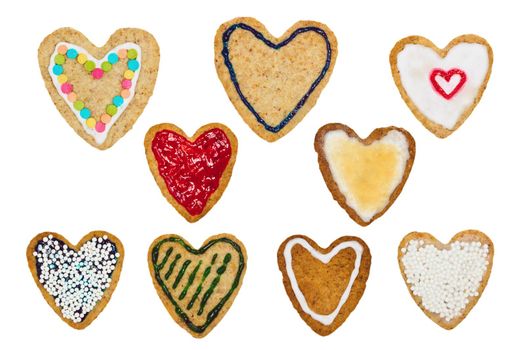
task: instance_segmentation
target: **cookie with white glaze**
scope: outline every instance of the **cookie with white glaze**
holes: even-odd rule
[[[358,225],[366,226],[384,214],[400,194],[407,180],[412,167],[415,155],[415,142],[412,136],[404,129],[395,127],[380,128],[376,129],[365,139],[361,139],[352,129],[345,125],[335,123],[322,126],[316,134],[314,146],[318,156],[319,167],[328,188],[337,202]]]
[[[492,267],[494,252],[494,246],[489,237],[477,230],[466,230],[455,235],[448,244],[444,244],[428,233],[413,232],[404,237],[398,248],[398,261],[402,276],[410,294],[425,315],[444,329],[451,330],[462,322],[479,300],[488,282]]]
[[[327,248],[321,248],[310,238],[300,235],[295,235],[286,239],[279,248],[277,255],[278,265],[283,277],[283,283],[286,291],[294,307],[302,318],[313,331],[322,336],[329,335],[342,325],[349,315],[356,307],[365,290],[371,264],[371,255],[368,247],[365,242],[356,237],[347,236],[341,237],[335,241]]]
[[[312,21],[299,21],[278,38],[269,33],[262,23],[253,18],[242,17],[230,20],[219,27],[215,37],[215,64],[218,75],[230,100],[243,119],[256,134],[267,141],[272,142],[278,140],[292,130],[305,116],[315,104],[332,73],[337,56],[337,40],[331,30],[324,24]]]
[[[493,53],[491,47],[485,39],[475,35],[463,35],[454,39],[443,49],[438,48],[428,39],[418,36],[411,36],[400,40],[393,48],[390,55],[390,61],[393,78],[403,99],[417,119],[430,131],[440,138],[444,138],[448,136],[460,127],[470,115],[480,100],[485,90],[490,77],[493,59]]]
[[[103,47],[96,47],[81,33],[71,28],[61,28],[47,36],[42,42],[38,51],[39,66],[48,92],[59,112],[78,135],[91,145],[101,150],[107,149],[131,129],[133,125],[144,109],[152,93],[156,80],[160,56],[159,46],[153,36],[144,30],[132,28],[118,29],[109,39]]]

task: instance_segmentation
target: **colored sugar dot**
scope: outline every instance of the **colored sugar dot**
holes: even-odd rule
[[[97,122],[95,118],[91,117],[86,120],[86,124],[89,128],[93,129],[95,126]]]
[[[118,62],[119,58],[119,57],[116,53],[112,53],[108,55],[108,62],[112,64],[114,64]]]
[[[101,79],[103,77],[104,73],[104,71],[100,68],[96,68],[92,70],[92,75],[94,79]]]
[[[52,70],[53,72],[53,74],[57,75],[57,76],[62,74],[64,70],[62,66],[63,65],[59,65],[58,64],[54,65]]]
[[[134,49],[129,49],[127,53],[127,57],[130,59],[136,59],[138,55],[137,51]]]
[[[86,119],[90,117],[91,115],[91,111],[87,108],[83,108],[80,112],[80,116],[84,119]]]
[[[128,98],[130,95],[130,91],[127,89],[123,89],[120,94],[123,98]]]
[[[102,71],[107,72],[111,70],[112,68],[112,64],[110,62],[106,61],[101,64]]]
[[[134,76],[134,72],[131,70],[126,70],[124,73],[124,78],[127,79],[132,79]]]
[[[133,71],[135,71],[139,68],[139,64],[137,60],[129,60],[128,63],[128,68]]]
[[[105,124],[100,121],[99,121],[96,123],[95,130],[100,133],[104,132],[105,128]]]
[[[78,54],[77,50],[76,50],[72,48],[68,50],[67,50],[66,54],[69,59],[75,59],[78,55]]]
[[[118,108],[114,104],[110,104],[106,106],[106,113],[111,116],[115,115],[117,112]]]
[[[87,55],[82,53],[77,56],[77,61],[79,64],[83,64],[86,63],[87,59]]]
[[[117,53],[119,57],[120,58],[122,59],[127,57],[127,49],[119,49]]]
[[[62,74],[58,76],[57,79],[60,84],[64,84],[63,83],[67,82],[68,79],[67,75],[63,74]]]
[[[123,104],[124,100],[122,96],[115,96],[112,101],[115,106],[119,107]]]
[[[84,64],[84,68],[85,68],[87,72],[92,72],[95,68],[95,63],[92,61],[86,61]]]
[[[66,45],[61,45],[57,48],[57,52],[62,55],[66,54],[66,53],[68,49]]]
[[[73,104],[74,109],[78,110],[76,111],[81,111],[85,106],[83,102],[79,100],[76,100]]]
[[[73,91],[73,85],[69,83],[65,83],[61,85],[61,90],[64,94],[68,94]]]
[[[127,89],[131,88],[132,84],[131,80],[127,79],[123,79],[121,84],[122,88]]]
[[[73,102],[75,102],[77,98],[77,95],[73,92],[72,92],[68,94],[67,97],[68,101]]]
[[[102,123],[106,124],[110,123],[111,119],[111,116],[105,113],[101,115],[100,120]]]
[[[57,54],[54,59],[54,62],[58,65],[62,65],[64,64],[66,59],[64,55],[58,54]]]

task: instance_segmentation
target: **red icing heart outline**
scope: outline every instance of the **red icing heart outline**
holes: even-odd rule
[[[217,127],[204,132],[192,142],[185,137],[172,130],[165,129],[157,132],[152,140],[151,147],[157,163],[158,172],[163,179],[171,196],[193,216],[199,215],[203,212],[210,197],[219,187],[221,178],[229,163],[232,153],[232,145],[226,133]]]
[[[430,76],[430,80],[435,90],[443,97],[449,101],[462,87],[465,83],[467,78],[466,74],[463,70],[456,68],[451,69],[447,71],[442,69],[436,68],[432,70]],[[439,76],[443,78],[448,82],[450,82],[450,79],[455,75],[460,75],[460,80],[454,89],[450,93],[446,93],[439,83],[436,81],[436,77]]]

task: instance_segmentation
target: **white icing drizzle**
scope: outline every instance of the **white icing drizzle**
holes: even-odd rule
[[[134,43],[126,43],[119,45],[112,49],[105,55],[103,59],[99,60],[93,57],[88,51],[81,47],[67,42],[58,42],[54,51],[50,58],[50,63],[48,70],[52,81],[59,95],[62,96],[65,102],[70,108],[73,113],[77,118],[87,134],[91,135],[99,145],[105,141],[110,130],[113,125],[125,110],[134,96],[136,86],[142,66],[141,47]],[[89,128],[86,124],[86,120],[80,116],[80,112],[75,109],[72,102],[67,99],[67,94],[64,94],[61,90],[61,85],[58,81],[58,76],[53,73],[53,68],[55,64],[54,59],[55,55],[58,53],[58,49],[61,45],[65,45],[69,48],[76,49],[79,54],[85,54],[87,58],[95,63],[97,68],[100,68],[102,62],[107,61],[108,55],[111,53],[117,53],[118,50],[123,49],[135,49],[137,52],[137,57],[136,59],[139,63],[139,68],[135,71],[132,80],[132,85],[129,90],[130,94],[129,97],[125,98],[123,104],[119,106],[116,114],[112,116],[110,122],[106,126],[104,132],[99,132],[94,129]],[[108,104],[111,104],[112,98],[115,96],[107,96]],[[82,100],[82,96],[78,96],[78,100]],[[103,85],[104,76],[100,81]],[[125,64],[119,60],[118,64]],[[79,64],[75,59],[75,64]],[[67,71],[63,73],[67,75]],[[122,81],[123,77],[119,80]],[[98,118],[99,116],[93,116]],[[90,108],[90,106],[85,107]]]
[[[292,289],[303,311],[319,322],[327,326],[331,324],[337,316],[349,297],[352,288],[355,280],[358,276],[363,252],[363,247],[358,241],[346,241],[339,244],[327,254],[323,254],[314,249],[307,241],[302,238],[295,238],[287,242],[283,254],[284,255],[286,271],[290,281]],[[318,314],[311,310],[297,282],[292,266],[292,249],[297,243],[305,248],[311,255],[323,263],[328,264],[332,258],[342,250],[348,248],[352,248],[356,254],[355,263],[350,278],[349,282],[341,297],[336,309],[330,315]]]

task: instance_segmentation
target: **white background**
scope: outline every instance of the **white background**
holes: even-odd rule
[[[524,300],[523,255],[525,244],[523,228],[523,109],[524,79],[523,10],[513,3],[472,1],[363,1],[332,3],[325,1],[221,1],[199,2],[91,1],[4,1],[0,13],[2,40],[0,86],[0,194],[2,251],[0,255],[0,348],[85,349],[180,349],[313,348],[337,349],[390,347],[410,349],[485,348],[518,343],[523,327]],[[338,37],[339,53],[333,74],[314,108],[291,133],[271,145],[258,137],[245,125],[229,101],[216,75],[213,59],[213,39],[219,24],[238,16],[255,16],[277,37],[296,21],[311,19],[326,23]],[[159,74],[153,97],[132,130],[107,151],[98,151],[79,138],[61,117],[47,94],[37,62],[37,47],[46,35],[65,25],[81,30],[96,45],[101,47],[116,28],[137,26],[154,34],[162,50]],[[418,122],[402,100],[392,80],[388,57],[395,42],[408,35],[424,35],[442,48],[455,36],[471,32],[485,37],[495,50],[493,72],[482,100],[466,123],[448,139],[438,139]],[[150,279],[145,255],[150,244],[159,234],[179,233],[197,247],[210,235],[224,232],[233,233],[248,247],[248,267],[242,288],[228,314],[206,338],[196,341],[170,318],[157,296]],[[332,198],[319,171],[312,140],[318,128],[329,122],[343,122],[365,137],[375,128],[394,125],[408,129],[417,141],[417,152],[413,170],[400,197],[385,215],[365,229],[354,223]],[[445,242],[457,232],[469,228],[481,229],[493,239],[496,251],[492,276],[482,297],[465,321],[452,331],[445,331],[426,318],[410,297],[399,272],[396,256],[398,243],[409,231],[428,231]],[[74,243],[95,228],[108,231],[120,237],[127,251],[120,282],[109,304],[91,326],[80,332],[69,327],[48,307],[34,283],[26,263],[25,248],[33,236],[47,230],[61,233]],[[328,337],[319,337],[301,320],[285,293],[276,261],[276,249],[287,236],[305,233],[324,247],[343,234],[361,236],[369,245],[373,259],[366,291],[355,311],[337,331]],[[172,122],[191,134],[204,123],[221,122],[229,126],[239,138],[239,151],[231,182],[216,206],[201,221],[189,225],[162,196],[151,175],[144,155],[143,138],[149,127],[160,122]]]

